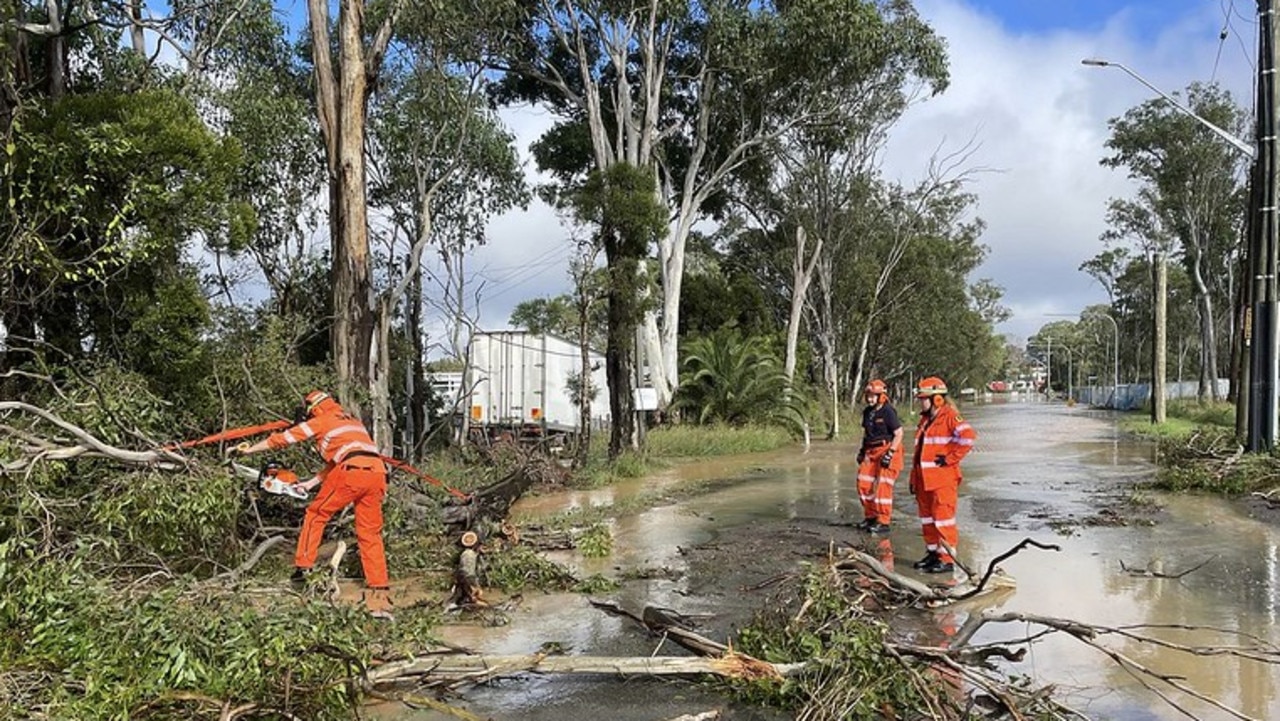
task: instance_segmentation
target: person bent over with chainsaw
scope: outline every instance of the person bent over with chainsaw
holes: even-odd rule
[[[382,506],[387,486],[387,469],[367,430],[359,419],[349,414],[327,393],[317,390],[307,394],[295,414],[295,424],[256,443],[237,446],[235,452],[245,455],[269,449],[277,450],[302,441],[313,440],[326,465],[315,477],[297,485],[308,490],[320,485],[320,490],[307,509],[297,545],[293,581],[300,584],[315,563],[325,526],[333,514],[354,503],[357,542],[366,585],[363,602],[372,616],[391,619],[389,582],[382,536],[383,519]]]
[[[892,513],[894,481],[904,465],[901,450],[903,430],[895,409],[889,402],[885,382],[877,379],[869,382],[864,393],[865,407],[862,414],[863,438],[857,457],[858,465],[858,492],[865,519],[856,528],[878,535],[889,534]]]
[[[921,381],[916,392],[921,414],[915,437],[914,462],[910,477],[910,490],[916,498],[927,554],[912,566],[927,573],[951,573],[955,570],[953,552],[957,549],[959,537],[956,519],[958,488],[962,481],[960,462],[971,450],[976,439],[976,432],[949,401],[947,387],[939,377],[929,377]]]

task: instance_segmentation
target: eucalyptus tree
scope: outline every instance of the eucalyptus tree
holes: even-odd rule
[[[382,268],[375,275],[375,315],[374,346],[369,379],[374,423],[388,443],[393,425],[390,383],[392,360],[390,339],[396,312],[403,310],[405,340],[411,351],[412,370],[405,375],[410,438],[423,432],[426,387],[422,311],[425,292],[423,254],[430,248],[439,256],[444,273],[440,283],[443,296],[464,292],[462,273],[448,272],[459,267],[469,249],[484,242],[487,223],[494,215],[527,203],[528,194],[512,136],[486,102],[483,93],[484,79],[472,31],[485,22],[472,15],[437,12],[429,6],[410,9],[402,19],[394,59],[384,69],[384,77],[371,114],[369,201],[389,219],[390,231],[376,234],[382,238]],[[445,320],[456,335],[469,329],[460,310],[466,306],[447,297],[437,304],[453,311]]]
[[[370,0],[339,0],[336,43],[331,34],[329,0],[307,0],[317,119],[325,151],[327,175],[331,270],[330,274],[333,322],[330,335],[332,357],[342,398],[356,410],[361,406],[355,391],[370,392],[378,361],[374,354],[377,311],[369,237],[366,165],[367,116],[370,98],[381,79],[383,62],[403,0],[375,3]]]
[[[979,284],[980,293],[967,280],[987,254],[980,241],[985,225],[970,214],[975,199],[960,182],[939,185],[926,182],[911,192],[891,185],[874,205],[887,214],[871,242],[874,249],[858,292],[845,301],[865,312],[849,341],[856,350],[857,365],[850,364],[851,389],[858,388],[861,374],[873,366],[886,381],[899,383],[927,375],[941,375],[955,386],[980,385],[998,371],[1002,361],[1001,344],[993,333],[990,316],[993,286]]]
[[[611,429],[608,457],[615,459],[629,446],[635,446],[633,435],[635,424],[633,357],[635,332],[642,314],[639,266],[649,246],[664,231],[665,214],[652,192],[654,179],[651,171],[624,163],[615,163],[600,171],[593,172],[571,198],[572,207],[578,220],[596,229],[598,245],[604,252],[609,275],[606,296],[607,338],[605,353],[606,376],[610,392]]]
[[[544,153],[539,162],[564,180],[623,163],[655,172],[654,193],[668,209],[669,227],[657,243],[663,303],[644,320],[653,382],[665,403],[677,381],[677,350],[686,243],[696,221],[719,207],[723,188],[732,175],[761,157],[761,148],[795,129],[827,122],[841,108],[853,105],[883,78],[886,66],[930,80],[939,88],[945,81],[942,44],[906,0],[875,2],[868,0],[803,0],[787,3],[705,0],[701,2],[588,0],[539,0],[526,6],[524,42],[503,60],[511,74],[502,99],[541,102],[562,120],[543,141],[577,153]]]
[[[1176,252],[1195,289],[1200,339],[1200,398],[1217,397],[1218,356],[1224,323],[1231,323],[1232,316],[1218,312],[1235,296],[1236,272],[1242,250],[1241,225],[1245,203],[1243,183],[1244,157],[1208,129],[1161,99],[1147,101],[1110,121],[1111,136],[1106,143],[1112,154],[1101,161],[1106,166],[1125,169],[1140,186],[1133,199],[1113,199],[1109,204],[1107,242],[1133,241],[1156,261],[1156,271],[1160,271],[1167,253]],[[1242,135],[1246,129],[1246,115],[1226,91],[1215,85],[1193,83],[1185,92],[1187,105],[1199,116]]]

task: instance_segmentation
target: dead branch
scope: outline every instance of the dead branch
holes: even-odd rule
[[[589,600],[590,605],[611,615],[629,618],[653,634],[662,636],[664,641],[668,638],[689,651],[704,657],[720,657],[732,652],[729,647],[695,632],[691,628],[691,617],[668,609],[652,606],[646,606],[640,615],[630,612],[613,602]]]
[[[1015,555],[1028,546],[1032,546],[1045,550],[1061,551],[1060,545],[1052,544],[1042,544],[1030,538],[1024,538],[1021,542],[1009,550],[991,560],[988,565],[987,570],[980,582],[971,590],[951,597],[957,600],[968,598],[981,592],[997,570],[997,564]],[[953,550],[948,547],[948,551],[955,557]]]
[[[1187,569],[1177,573],[1165,573],[1162,569],[1162,564],[1154,561],[1143,568],[1127,566],[1124,561],[1120,560],[1121,569],[1131,576],[1166,579],[1179,579],[1203,567],[1217,558],[1216,554]]]
[[[1109,658],[1146,688],[1154,693],[1173,708],[1190,718],[1198,718],[1193,712],[1178,703],[1162,686],[1167,686],[1220,710],[1242,721],[1255,721],[1251,717],[1189,687],[1181,676],[1159,672],[1116,650],[1102,645],[1098,638],[1108,635],[1116,635],[1135,641],[1157,645],[1172,650],[1196,656],[1230,656],[1280,666],[1280,649],[1265,643],[1261,639],[1229,629],[1209,629],[1198,627],[1176,625],[1137,625],[1113,627],[1016,612],[996,613],[982,613],[973,623],[967,623],[953,639],[953,648],[964,645],[980,627],[988,623],[1028,623],[1066,633]],[[1179,644],[1137,632],[1138,629],[1175,628],[1191,631],[1210,630],[1250,639],[1258,645],[1252,647],[1220,646],[1194,646]]]
[[[285,535],[275,535],[260,543],[256,549],[245,562],[238,567],[213,577],[209,581],[229,581],[234,583],[244,574],[253,569],[266,553],[272,548],[285,540]]]

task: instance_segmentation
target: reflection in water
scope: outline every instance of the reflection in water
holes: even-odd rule
[[[1158,497],[1165,509],[1157,526],[1089,526],[1083,522],[1106,508],[1096,491],[1119,491],[1152,473],[1153,446],[1121,437],[1112,414],[1052,404],[1010,403],[964,408],[982,436],[967,459],[958,512],[963,558],[977,569],[1027,536],[1062,547],[1058,553],[1029,549],[1001,564],[1017,581],[1017,591],[958,604],[911,634],[941,644],[971,615],[994,608],[1104,624],[1184,624],[1236,630],[1280,645],[1275,623],[1280,573],[1280,532],[1247,516],[1235,505],[1215,498]],[[804,519],[847,523],[860,520],[852,442],[815,444],[808,454],[794,449],[743,459],[714,460],[678,466],[654,477],[595,491],[560,493],[521,501],[516,512],[538,514],[620,501],[637,494],[690,481],[730,477],[746,465],[770,470],[677,506],[659,508],[615,521],[615,555],[604,560],[573,560],[586,573],[666,567],[676,572],[653,580],[626,582],[618,599],[631,608],[651,603],[693,612],[714,612],[715,600],[688,596],[679,548],[713,539],[717,530],[777,519]],[[1092,717],[1129,720],[1172,717],[1175,713],[1141,688],[1132,676],[1080,642],[1056,633],[1032,643],[1026,660],[1006,668],[1039,684],[1054,684],[1068,703]],[[1208,660],[1120,638],[1104,638],[1101,643],[1159,672],[1185,676],[1190,686],[1256,718],[1280,718],[1280,676],[1273,667],[1218,656]],[[551,597],[544,605],[522,610],[537,621],[517,621],[512,628],[478,632],[471,642],[524,652],[559,633],[581,654],[615,646],[630,635],[574,597]],[[906,483],[898,485],[892,534],[872,546],[883,562],[922,557],[923,546]],[[1170,574],[1214,556],[1216,560],[1180,580],[1133,577],[1119,568],[1158,562]],[[1244,642],[1226,636],[1159,630],[1150,633],[1183,644],[1235,645]],[[1022,638],[1037,629],[1022,624],[985,627],[974,643]],[[555,690],[564,710],[576,702],[590,704],[590,692],[558,680]],[[1200,718],[1220,718],[1224,713],[1171,692]],[[832,525],[831,536],[837,543],[863,538],[846,525]],[[522,688],[522,698],[546,700],[551,689],[534,684]],[[1059,534],[1046,523],[1052,519],[1071,521],[1071,529]],[[499,706],[530,708],[507,698]],[[914,573],[906,563],[897,565],[898,573]]]

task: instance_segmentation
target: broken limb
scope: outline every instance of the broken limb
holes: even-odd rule
[[[1126,565],[1123,560],[1120,560],[1121,569],[1130,575],[1136,577],[1142,577],[1168,579],[1179,579],[1203,567],[1219,556],[1215,555],[1197,564],[1178,573],[1165,573],[1151,564],[1144,568],[1132,567]]]
[[[1108,657],[1144,687],[1153,692],[1167,704],[1189,718],[1197,718],[1194,712],[1180,704],[1160,684],[1167,686],[1244,721],[1255,721],[1250,716],[1190,687],[1181,676],[1159,672],[1116,650],[1100,644],[1100,637],[1114,635],[1142,643],[1147,643],[1195,656],[1214,656],[1225,655],[1272,665],[1280,665],[1280,649],[1254,636],[1233,630],[1179,625],[1142,624],[1115,627],[1015,612],[995,613],[988,612],[980,615],[965,625],[953,639],[953,649],[965,645],[977,630],[987,623],[1028,623],[1041,626],[1048,630],[1066,633]],[[1195,646],[1175,643],[1137,632],[1146,629],[1173,629],[1198,632],[1211,631],[1249,640],[1255,646]],[[1017,642],[1023,644],[1048,632],[1041,631]]]
[[[67,433],[77,442],[71,445],[65,445],[61,442],[40,438],[30,431],[9,434],[21,441],[24,457],[10,463],[0,461],[0,473],[13,473],[24,472],[42,461],[70,460],[77,458],[105,458],[129,465],[149,466],[170,470],[181,468],[187,461],[181,456],[165,450],[133,451],[116,447],[102,441],[87,431],[64,420],[50,411],[20,401],[1,401],[0,413],[19,412],[35,416]]]
[[[730,647],[695,632],[691,629],[691,617],[668,609],[652,606],[646,606],[640,615],[626,610],[614,602],[589,600],[590,605],[609,614],[629,618],[653,634],[662,636],[663,640],[669,639],[687,650],[704,657],[719,657],[732,652]]]
[[[986,571],[979,583],[970,590],[950,597],[955,600],[962,600],[974,596],[982,591],[994,574],[998,572],[997,564],[1015,555],[1028,546],[1032,546],[1044,550],[1061,551],[1061,547],[1055,544],[1042,544],[1030,538],[1024,538],[1022,541],[1006,552],[992,559],[989,563]],[[947,546],[948,552],[955,558],[954,550]],[[973,574],[965,567],[966,572],[972,578]]]
[[[385,685],[409,681],[449,685],[466,682],[481,683],[495,678],[523,673],[594,674],[629,676],[695,676],[708,675],[741,679],[783,678],[794,674],[806,667],[804,663],[774,664],[738,654],[731,654],[716,658],[682,657],[628,657],[533,655],[494,656],[450,654],[432,655],[387,663],[370,670],[364,676],[365,688],[372,689]]]
[[[209,581],[223,581],[236,582],[246,573],[256,566],[268,551],[286,539],[283,535],[275,535],[262,542],[258,546],[245,562],[236,568],[213,577]]]

